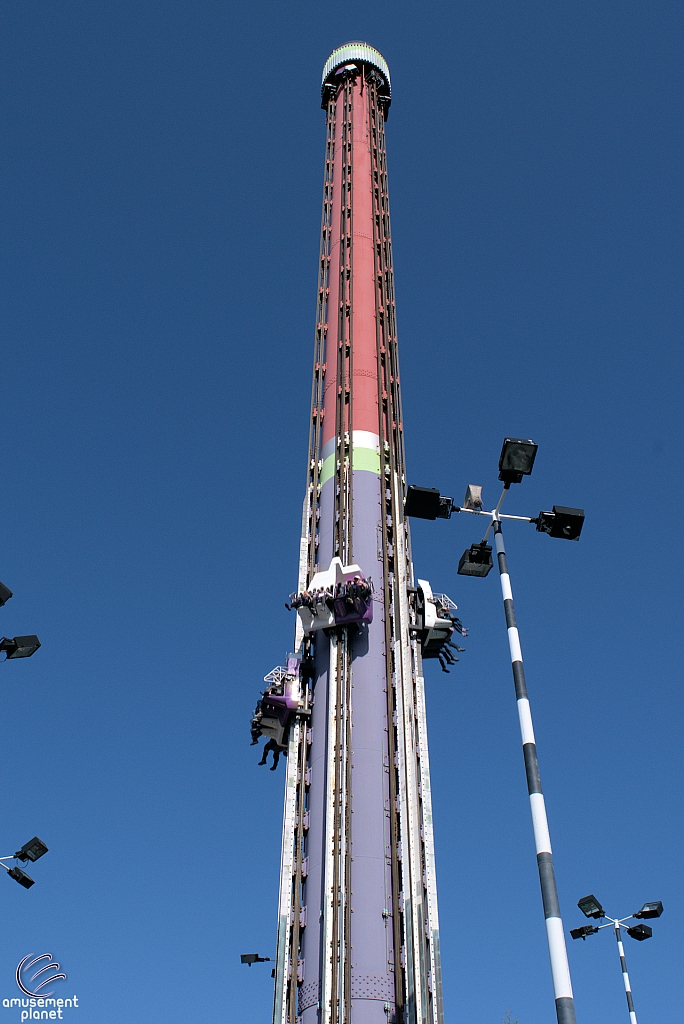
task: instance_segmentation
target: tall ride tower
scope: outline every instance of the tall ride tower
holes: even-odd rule
[[[364,43],[352,42],[334,50],[323,68],[322,106],[326,113],[326,148],[307,486],[303,512],[298,591],[290,599],[298,614],[294,653],[283,667],[271,671],[253,723],[254,735],[270,736],[270,749],[287,751],[287,759],[273,1023],[280,1024],[443,1024],[442,986],[422,657],[439,657],[444,668],[453,661],[451,636],[460,626],[453,603],[413,576],[408,524],[403,515],[405,468],[384,127],[391,99],[390,72],[381,53]]]

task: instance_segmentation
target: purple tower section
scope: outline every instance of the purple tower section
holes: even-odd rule
[[[349,906],[348,923],[351,954],[348,979],[351,1019],[360,1024],[387,1021],[386,1003],[395,1004],[395,957],[391,918],[392,896],[388,722],[384,602],[381,589],[375,595],[373,623],[353,630],[347,638],[351,668],[351,734],[349,791],[347,795],[351,822],[348,840]],[[307,901],[310,906],[314,891],[324,896],[327,847],[324,810],[331,754],[326,724],[330,711],[327,683],[330,663],[330,640],[321,633],[315,638],[317,677],[314,693],[310,799],[310,824],[307,847],[308,856]],[[353,496],[351,562],[357,564],[374,583],[382,581],[383,566],[380,522],[382,511],[379,474],[363,469],[351,473],[351,492]],[[302,940],[304,976],[300,1006],[302,1024],[317,1024],[320,1017],[320,949],[326,944],[321,913],[316,921],[309,918]],[[323,483],[320,500],[319,564],[327,565],[334,555],[334,478]]]

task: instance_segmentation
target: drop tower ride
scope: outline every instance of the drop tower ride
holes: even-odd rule
[[[326,146],[307,486],[303,512],[298,589],[291,599],[298,613],[294,654],[270,675],[252,727],[287,754],[273,1023],[287,1024],[443,1024],[439,931],[422,658],[438,656],[444,668],[453,661],[451,634],[461,628],[453,602],[413,576],[408,522],[404,518],[405,468],[384,126],[391,101],[390,73],[383,56],[368,44],[353,42],[334,50],[323,68],[322,106],[326,113]]]

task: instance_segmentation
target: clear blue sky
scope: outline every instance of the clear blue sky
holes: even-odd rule
[[[660,898],[667,908],[649,943],[626,942],[637,1011],[642,1024],[680,1016],[682,675],[682,132],[682,4],[625,0],[329,3],[9,0],[0,41],[3,486],[0,577],[16,594],[0,613],[3,634],[38,632],[44,645],[32,660],[5,665],[0,751],[3,854],[37,833],[50,845],[30,892],[1,879],[0,998],[14,996],[13,968],[26,953],[50,951],[62,962],[80,1002],[73,1024],[268,1024],[272,998],[268,966],[240,967],[239,952],[274,950],[283,775],[258,768],[247,725],[263,677],[288,652],[294,623],[282,603],[295,584],[309,405],[324,138],[319,72],[331,49],[349,39],[366,39],[387,57],[394,95],[387,131],[409,478],[461,498],[470,481],[496,500],[496,462],[503,435],[532,436],[540,445],[534,475],[510,495],[509,511],[532,515],[554,503],[583,506],[588,517],[580,544],[553,541],[524,526],[509,529],[507,539],[566,927],[583,923],[575,901],[592,890],[618,915]],[[470,631],[466,653],[449,677],[431,663],[427,680],[447,1024],[498,1024],[508,1006],[523,1024],[550,1022],[553,1004],[499,583],[456,577],[458,555],[477,537],[473,522],[456,519],[414,527],[415,570],[457,601]],[[627,1012],[613,940],[605,934],[569,948],[580,1024],[621,1024]]]

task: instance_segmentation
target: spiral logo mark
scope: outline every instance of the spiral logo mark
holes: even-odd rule
[[[21,961],[16,970],[16,980],[19,988],[26,995],[33,998],[41,998],[52,995],[52,991],[44,991],[45,986],[59,980],[66,980],[67,976],[63,973],[49,974],[54,970],[60,972],[60,964],[54,961],[51,953],[46,953],[32,959],[30,954]],[[28,985],[24,984],[23,978],[30,969],[42,963],[42,964],[28,980]],[[36,985],[32,984],[42,976],[42,980]]]

